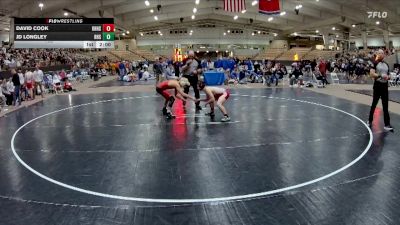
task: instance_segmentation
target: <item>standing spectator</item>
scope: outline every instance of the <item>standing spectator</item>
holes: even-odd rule
[[[34,95],[33,91],[34,81],[33,73],[31,71],[27,70],[25,74],[26,85],[26,89],[28,93],[29,98],[31,99],[35,98],[32,96]]]
[[[20,93],[21,101],[24,101],[26,99],[27,95],[27,91],[25,83],[25,77],[24,72],[23,74],[20,68],[18,71],[18,74],[20,82]]]
[[[14,88],[14,106],[17,104],[17,101],[20,106],[21,104],[20,90],[21,86],[20,79],[18,73],[14,70],[16,69],[13,69],[11,70],[12,78],[11,78]]]
[[[195,94],[196,99],[200,99],[200,94],[198,88],[198,74],[197,70],[199,67],[199,62],[195,59],[194,55],[194,51],[190,50],[188,54],[188,58],[186,58],[183,62],[182,72],[183,76],[184,77],[188,79],[190,83],[190,86],[186,86],[183,91],[187,94],[189,93],[189,89],[191,85],[193,89]],[[196,103],[196,110],[201,110],[200,103],[198,100]]]
[[[41,71],[38,65],[37,65],[34,73],[33,74],[35,86],[35,90],[34,92],[38,93],[39,93],[39,90],[42,97],[43,98],[44,98],[44,94],[43,85],[42,86],[44,74],[42,70]],[[35,99],[35,93],[33,93],[33,94],[32,98]]]
[[[120,78],[120,80],[123,80],[123,78],[125,75],[126,70],[124,62],[120,62],[118,66]]]
[[[12,81],[12,77],[11,79],[10,77],[6,84],[7,89],[10,95],[9,104],[9,105],[13,105],[14,104],[15,106],[15,88]]]
[[[390,123],[390,118],[388,108],[389,95],[388,88],[389,72],[389,68],[388,64],[384,60],[384,50],[378,50],[376,59],[377,63],[374,69],[370,69],[370,76],[374,79],[373,92],[373,100],[370,111],[369,117],[368,124],[371,125],[373,121],[374,112],[378,102],[380,98],[382,102],[382,106],[384,114],[384,129],[392,132],[393,128]]]
[[[156,81],[156,85],[160,82],[162,81],[162,75],[164,74],[163,61],[162,57],[160,57],[158,61],[159,62],[156,62],[153,66],[153,70],[155,75]]]
[[[326,76],[327,68],[327,62],[323,59],[321,58],[319,63],[318,66],[320,72],[325,79],[326,81],[327,74]]]

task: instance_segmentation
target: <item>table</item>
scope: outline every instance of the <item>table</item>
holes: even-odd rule
[[[209,86],[216,85],[222,85],[224,83],[225,77],[225,76],[223,72],[211,71],[207,71],[205,72],[204,73],[204,83],[207,85],[211,85]]]

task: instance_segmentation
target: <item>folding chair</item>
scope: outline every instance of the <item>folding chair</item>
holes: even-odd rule
[[[338,77],[337,73],[332,73],[334,72],[330,73],[331,78],[332,82],[332,84],[340,84],[340,81]]]

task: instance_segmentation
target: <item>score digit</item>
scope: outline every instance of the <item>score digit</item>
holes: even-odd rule
[[[114,24],[103,24],[103,32],[114,32]]]
[[[114,41],[115,37],[115,33],[111,32],[109,33],[103,32],[102,35],[103,33],[102,40],[105,41]]]

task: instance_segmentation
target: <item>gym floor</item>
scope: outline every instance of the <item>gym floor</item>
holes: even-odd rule
[[[8,128],[0,133],[0,181],[0,224],[14,225],[73,224],[246,224],[400,224],[399,206],[400,186],[398,133],[382,131],[382,111],[377,109],[374,123],[370,131],[363,121],[367,118],[369,109],[366,105],[302,89],[269,88],[265,89],[233,89],[232,94],[226,105],[232,120],[228,123],[219,122],[221,115],[218,110],[214,121],[205,116],[206,109],[196,113],[193,103],[188,104],[185,110],[179,100],[174,106],[174,112],[177,118],[169,121],[161,116],[162,98],[149,92],[60,95],[12,113],[0,119],[0,126]],[[400,119],[397,114],[391,114],[393,127],[398,127]]]

